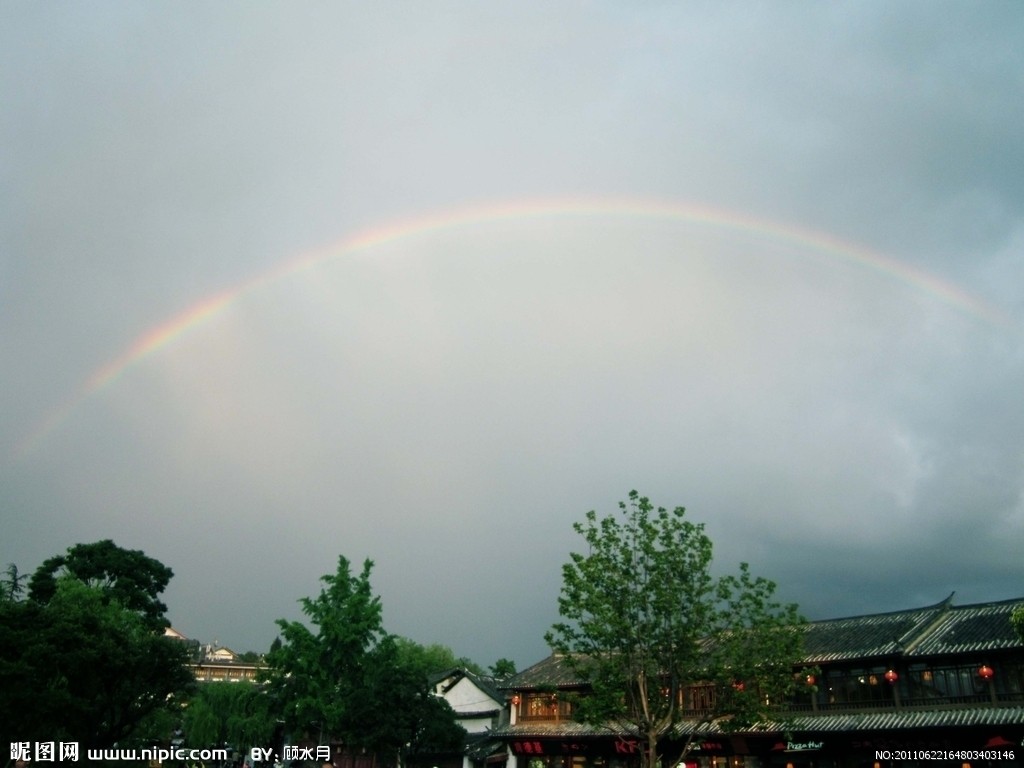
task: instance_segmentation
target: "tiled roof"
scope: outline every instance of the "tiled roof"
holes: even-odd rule
[[[914,656],[926,656],[1018,648],[1023,644],[1011,625],[1010,618],[1013,611],[1024,604],[1023,600],[1017,599],[1002,602],[954,607],[943,613],[924,634],[908,647],[907,654]]]
[[[494,739],[490,733],[485,734],[472,734],[467,737],[466,750],[466,755],[475,761],[481,761],[493,755],[498,754],[504,755],[506,745],[504,742]]]
[[[476,674],[463,667],[455,667],[429,676],[428,683],[433,686],[445,681],[449,681],[449,687],[454,686],[461,678],[466,678],[482,692],[496,701],[501,701],[502,695],[494,678]]]
[[[502,696],[495,678],[490,676],[478,675],[466,669],[466,676],[479,689],[496,701],[502,701]]]
[[[812,622],[807,625],[804,639],[805,665],[886,656],[923,657],[1023,647],[1024,643],[1016,635],[1010,622],[1010,616],[1015,608],[1024,606],[1024,599],[960,606],[952,606],[951,597],[932,607],[888,613]]]
[[[1024,706],[995,707],[979,706],[942,709],[869,711],[864,712],[810,715],[798,716],[786,722],[758,724],[750,733],[783,730],[810,732],[879,731],[935,727],[1010,725],[1024,723]],[[694,723],[682,723],[680,732],[685,735]],[[719,726],[713,725],[709,733],[721,730]]]
[[[552,654],[551,656],[524,670],[500,685],[503,689],[526,690],[544,690],[554,688],[565,688],[578,686],[583,684],[579,676],[568,662],[568,658],[561,654]]]
[[[504,738],[585,737],[605,737],[615,734],[622,734],[623,730],[612,730],[604,726],[592,725],[572,720],[564,720],[559,722],[543,721],[530,721],[499,727],[491,732],[492,736]]]
[[[800,715],[786,721],[761,723],[743,732],[750,734],[785,731],[822,733],[829,732],[880,731],[935,727],[1013,725],[1024,722],[1024,706],[996,707],[985,705],[952,708],[917,710],[912,709]],[[548,721],[520,723],[516,725],[503,727],[491,732],[491,736],[499,738],[592,737],[600,737],[615,733],[625,735],[625,731],[568,720],[556,723]],[[721,723],[699,724],[699,733],[722,734],[726,732]],[[677,736],[688,736],[699,721],[688,720],[677,725]]]
[[[486,710],[462,711],[455,711],[455,718],[467,720],[473,719],[490,718],[501,712],[501,708],[494,708]]]
[[[811,622],[807,625],[804,636],[805,664],[810,665],[829,662],[885,656],[898,653],[916,638],[949,607],[948,598],[941,603],[929,607],[886,613]]]

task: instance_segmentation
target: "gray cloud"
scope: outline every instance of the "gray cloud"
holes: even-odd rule
[[[313,3],[298,6],[7,7],[0,28],[0,358],[5,405],[0,411],[0,560],[28,569],[74,543],[108,537],[162,559],[176,571],[168,597],[174,623],[188,635],[261,650],[341,554],[374,560],[388,628],[424,642],[443,642],[485,664],[506,655],[525,665],[542,655],[567,553],[578,545],[570,526],[589,509],[610,510],[632,487],[707,522],[723,570],[746,558],[814,618],[936,602],[955,588],[963,601],[1014,597],[1024,505],[1022,294],[1021,14],[1015,4],[781,7],[548,5],[382,4],[356,9]],[[595,211],[460,221],[345,252],[337,242],[490,203],[552,199],[634,200]],[[246,287],[219,313],[189,328],[93,391],[90,376],[206,299]],[[717,221],[637,214],[647,200],[698,204],[727,212]],[[862,260],[865,247],[917,271],[917,279]],[[324,256],[311,267],[257,280],[311,252]],[[971,294],[989,315],[951,301],[943,286]]]

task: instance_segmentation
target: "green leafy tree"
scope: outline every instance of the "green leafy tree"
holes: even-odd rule
[[[1024,607],[1018,607],[1011,615],[1011,623],[1021,640],[1024,641]]]
[[[432,644],[424,646],[408,638],[395,636],[394,640],[400,663],[411,666],[420,670],[424,678],[434,674],[447,671],[455,668],[466,669],[476,674],[482,674],[483,670],[476,663],[465,657],[456,657],[452,649],[442,644]]]
[[[289,728],[317,735],[330,735],[351,746],[366,747],[362,718],[370,653],[384,636],[381,620],[381,602],[372,592],[369,578],[374,563],[367,559],[359,576],[353,576],[347,559],[341,556],[335,573],[321,577],[324,586],[317,597],[300,599],[302,610],[313,626],[312,630],[300,621],[278,620],[282,642],[268,657],[271,688],[284,707],[284,721]]]
[[[515,662],[506,658],[501,658],[496,661],[489,669],[492,676],[498,680],[504,680],[516,675],[516,667]]]
[[[227,743],[241,749],[269,744],[274,734],[275,718],[270,697],[263,687],[250,682],[240,681],[236,682],[212,682],[199,685],[184,711],[182,723],[186,741],[191,747],[200,748]]]
[[[465,743],[466,732],[456,721],[454,713],[447,701],[431,692],[427,674],[454,666],[450,665],[431,670],[424,666],[423,659],[410,655],[411,641],[387,635],[373,651],[368,662],[367,694],[367,733],[375,753],[386,763],[406,766],[420,757],[461,751]]]
[[[366,560],[359,575],[352,575],[349,560],[341,556],[335,573],[321,578],[324,586],[318,596],[299,601],[313,628],[301,622],[278,620],[282,641],[274,645],[267,657],[269,687],[279,704],[287,727],[294,733],[304,732],[322,741],[339,741],[351,750],[365,749],[388,762],[403,761],[412,753],[445,745],[460,744],[464,733],[456,726],[449,706],[430,694],[426,669],[438,662],[438,655],[383,631],[380,599],[373,594],[369,580],[373,562]]]
[[[686,756],[698,734],[716,720],[725,728],[745,727],[769,715],[794,689],[793,665],[801,658],[801,620],[795,606],[774,602],[775,583],[751,576],[745,563],[737,575],[717,579],[711,575],[712,543],[701,525],[687,520],[684,508],[656,508],[634,490],[619,506],[619,514],[599,519],[593,510],[573,528],[587,543],[586,554],[572,553],[563,570],[563,584],[558,603],[562,618],[545,637],[556,652],[563,653],[592,691],[577,702],[576,716],[584,721],[641,736],[647,768],[659,766],[661,751],[685,718],[689,692],[698,687],[707,693],[702,717],[691,726],[689,738],[674,746],[672,758]]]
[[[12,563],[6,567],[3,579],[0,582],[0,601],[15,601],[20,600],[23,595],[25,587],[24,584],[26,576],[20,572],[16,564]]]
[[[4,598],[0,603],[0,707],[0,744],[18,741],[50,740],[58,737],[47,733],[50,725],[56,722],[60,712],[60,695],[51,689],[51,680],[40,667],[40,661],[50,650],[50,634],[46,632],[47,620],[40,605]]]
[[[175,699],[188,691],[194,681],[186,666],[187,652],[185,645],[163,636],[138,612],[124,608],[100,589],[67,575],[57,578],[53,592],[46,604],[31,600],[5,603],[0,609],[0,690],[0,720],[11,732],[12,740],[71,740],[88,747],[106,747],[130,738],[138,727],[161,710],[174,706]]]
[[[62,575],[70,576],[101,591],[105,600],[117,602],[122,608],[136,612],[155,630],[161,630],[170,625],[165,616],[166,606],[159,598],[173,576],[173,571],[158,560],[148,557],[142,551],[122,549],[109,539],[89,544],[78,544],[68,549],[66,553],[48,559],[34,572],[29,583],[28,599],[45,604],[52,599],[56,591],[58,578]]]

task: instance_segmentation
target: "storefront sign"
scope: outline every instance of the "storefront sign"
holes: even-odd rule
[[[786,748],[785,752],[814,751],[819,750],[823,748],[824,742],[809,741],[805,742],[787,742]]]
[[[611,744],[590,741],[556,740],[547,739],[541,740],[517,740],[510,743],[514,754],[535,756],[552,755],[592,754],[600,754],[607,753],[610,747],[612,752],[619,755],[635,755],[640,753],[639,743],[635,740],[627,740],[617,739]]]
[[[713,741],[703,741],[696,747],[697,751],[720,752],[724,750],[724,747],[722,743]]]

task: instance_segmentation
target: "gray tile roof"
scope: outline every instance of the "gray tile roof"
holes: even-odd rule
[[[810,665],[857,659],[866,659],[897,654],[917,637],[949,607],[950,598],[940,603],[929,607],[886,613],[811,622],[807,625],[804,637],[804,663]]]
[[[524,670],[501,684],[502,689],[523,691],[534,690],[547,690],[557,688],[563,689],[580,686],[584,683],[569,663],[567,657],[561,654],[552,655]]]
[[[463,667],[456,667],[435,673],[427,679],[432,686],[450,678],[452,686],[463,678],[467,679],[481,691],[495,700],[500,702],[503,698],[497,682],[493,677],[477,674]]]
[[[939,709],[911,709],[798,715],[787,721],[761,723],[741,733],[753,734],[786,731],[800,732],[833,733],[867,731],[894,731],[927,727],[942,728],[964,726],[1018,725],[1024,722],[1024,706],[992,707],[987,704]],[[568,720],[560,722],[528,722],[499,728],[490,733],[495,738],[601,737],[613,734],[636,735],[630,731],[586,724]],[[726,733],[719,723],[702,724],[698,730],[709,735]],[[677,728],[677,736],[688,736],[696,725],[696,721],[683,721]]]
[[[934,727],[939,728],[958,726],[1003,725],[1019,724],[1024,722],[1024,706],[996,707],[977,705],[953,708],[920,710],[892,710],[798,716],[785,723],[767,723],[754,730],[780,730],[786,727],[794,731],[833,732],[856,731],[879,731]]]
[[[616,734],[620,735],[624,733],[623,729],[615,730],[596,725],[591,725],[571,720],[564,720],[559,722],[543,721],[531,721],[500,727],[491,732],[491,736],[505,738],[534,738],[555,737],[559,738],[574,737],[605,737]]]
[[[952,607],[937,618],[924,634],[909,646],[906,654],[914,656],[929,656],[1017,648],[1022,646],[1021,638],[1017,637],[1010,622],[1010,616],[1017,607],[1024,605],[1024,599],[993,603]]]
[[[1010,622],[1010,616],[1015,608],[1024,606],[1024,599],[960,606],[952,605],[952,596],[938,604],[930,607],[887,613],[812,622],[807,625],[804,640],[805,654],[804,663],[808,665],[888,656],[927,657],[1024,647],[1024,643],[1015,633]]]

